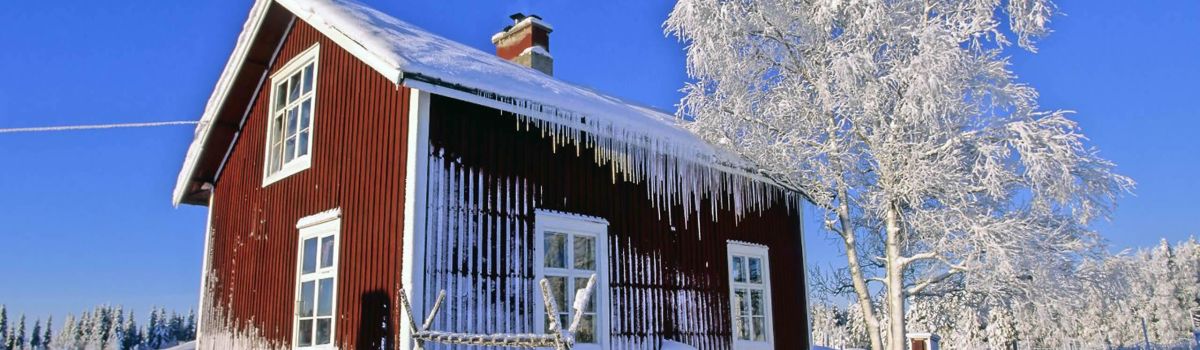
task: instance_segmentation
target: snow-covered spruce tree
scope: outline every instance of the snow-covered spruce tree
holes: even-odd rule
[[[843,348],[852,347],[858,345],[852,343],[850,337],[851,332],[847,324],[848,322],[846,312],[831,304],[826,301],[822,301],[812,305],[810,310],[812,322],[812,340],[814,345],[824,346],[834,348]]]
[[[106,348],[105,345],[112,327],[111,320],[111,310],[107,305],[95,307],[90,316],[90,330],[86,339],[85,349],[92,350],[101,350]]]
[[[43,332],[42,340],[44,349],[51,349],[54,344],[52,337],[53,333],[52,326],[53,328],[53,316],[48,316]]]
[[[75,332],[75,320],[74,315],[68,313],[57,335],[54,339],[52,343],[63,349],[70,349],[75,342],[74,336]]]
[[[74,345],[69,345],[76,349],[86,349],[88,345],[93,327],[93,318],[91,313],[87,311],[83,311],[78,318],[74,331],[73,339],[75,340]]]
[[[117,307],[109,309],[107,322],[109,326],[103,345],[105,350],[125,350],[126,348],[122,347],[124,342],[123,337],[122,327],[124,323],[124,313],[123,308],[119,304]]]
[[[179,340],[184,341],[190,341],[196,339],[196,314],[194,309],[190,309],[188,315],[185,325],[185,337]]]
[[[30,335],[30,339],[29,344],[32,349],[38,349],[42,348],[43,344],[42,337],[41,335],[42,331],[41,320],[39,319],[35,321],[34,326]]]
[[[169,339],[168,343],[173,344],[177,343],[182,339],[186,338],[185,322],[182,316],[173,310],[167,324],[167,332]]]
[[[1012,46],[1009,36],[1014,36],[1019,47],[1035,52],[1034,41],[1050,32],[1047,26],[1055,6],[1047,0],[908,0],[886,1],[683,0],[677,3],[664,27],[687,43],[687,72],[695,81],[685,86],[679,114],[701,135],[760,164],[760,172],[806,192],[827,215],[827,227],[844,241],[851,280],[870,335],[872,349],[883,349],[878,317],[871,310],[870,281],[883,284],[885,310],[903,316],[907,298],[936,292],[938,282],[968,277],[967,286],[988,294],[991,282],[1002,281],[1012,288],[1051,283],[1021,269],[1041,267],[1034,261],[1069,260],[1093,243],[1094,236],[1084,229],[1090,221],[1107,215],[1117,197],[1134,186],[1130,179],[1113,173],[1114,165],[1084,144],[1085,139],[1067,111],[1042,111],[1033,88],[1016,82],[1003,51]],[[904,317],[891,317],[888,323],[890,349],[904,348]],[[1027,276],[1026,280],[1010,281],[1015,276]],[[877,260],[882,266],[867,272]]]
[[[125,318],[123,323],[120,328],[120,332],[122,333],[121,342],[121,349],[136,349],[139,344],[141,344],[142,338],[141,340],[139,329],[135,320],[135,314],[130,310],[128,317]]]
[[[25,330],[26,319],[25,314],[20,314],[18,322],[14,326],[14,328],[10,337],[9,346],[10,349],[24,349],[26,342],[26,328]]]
[[[0,303],[0,350],[8,350],[8,340],[9,336],[7,314],[6,306]]]

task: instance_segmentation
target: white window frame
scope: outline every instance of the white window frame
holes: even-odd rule
[[[264,140],[263,177],[263,187],[310,168],[312,155],[315,150],[313,142],[314,137],[316,120],[318,80],[320,76],[319,69],[319,44],[316,44],[297,55],[270,77],[270,97],[267,102],[268,108],[266,135]],[[287,93],[278,89],[278,85],[309,65],[310,62],[313,67],[312,90],[297,99],[301,103],[306,99],[311,100],[309,115],[309,127],[307,139],[308,153],[285,162],[280,154],[282,166],[278,169],[272,169],[272,153],[274,148],[272,142],[276,127],[275,117],[280,112],[276,106],[276,99],[280,93]]]
[[[573,349],[589,350],[610,348],[609,340],[611,307],[609,298],[608,222],[601,218],[538,209],[535,213],[535,224],[534,267],[536,281],[542,281],[548,269],[552,274],[586,278],[579,270],[569,269],[545,268],[544,238],[546,231],[564,233],[574,236],[591,236],[596,243],[595,259],[597,280],[594,288],[595,312],[596,344],[577,343]],[[535,327],[545,332],[546,315],[539,285],[535,292],[538,305],[534,305],[535,315]],[[575,316],[572,307],[575,291],[567,284],[568,293],[564,297],[568,305],[559,305],[560,312],[568,309],[569,318]],[[567,263],[573,261],[574,248],[568,248]],[[572,240],[568,239],[567,247],[572,247]],[[570,326],[562,325],[564,330]]]
[[[340,209],[334,209],[302,218],[297,223],[298,235],[297,246],[293,305],[295,309],[292,318],[292,349],[336,349],[338,314],[338,270],[340,255],[341,240],[340,233]],[[330,335],[330,343],[321,345],[299,346],[299,335],[301,291],[302,283],[313,281],[313,304],[314,319],[313,329],[316,330],[315,316],[319,306],[319,281],[327,278],[333,278],[332,285]],[[333,256],[331,266],[322,268],[319,253],[315,263],[316,271],[306,275],[302,273],[303,265],[304,243],[306,239],[317,238],[317,252],[321,251],[320,238],[329,236],[333,236]]]
[[[737,241],[728,241],[727,250],[727,266],[726,273],[728,274],[729,288],[731,338],[735,349],[757,350],[762,349],[774,349],[774,343],[771,286],[769,255],[768,247],[762,245]],[[735,289],[759,289],[763,290],[765,341],[742,340],[738,338],[736,312],[734,308],[738,307]],[[749,278],[748,259],[744,264],[747,268],[747,282],[735,282],[735,277],[732,270],[734,256],[760,258],[762,266],[761,271],[762,284],[756,284],[750,283]]]

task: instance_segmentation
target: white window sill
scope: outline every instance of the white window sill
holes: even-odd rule
[[[293,160],[284,165],[281,169],[269,175],[264,176],[262,186],[264,188],[273,183],[310,168],[311,164],[311,154],[309,154]]]

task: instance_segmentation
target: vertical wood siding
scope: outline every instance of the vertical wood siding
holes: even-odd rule
[[[341,221],[335,342],[343,348],[379,348],[395,332],[392,305],[395,288],[400,281],[407,126],[409,89],[398,87],[352,56],[304,22],[297,19],[272,65],[272,73],[299,53],[315,44],[320,43],[311,168],[262,188],[264,148],[268,110],[269,84],[261,90],[216,186],[213,208],[212,264],[215,304],[220,304],[241,327],[252,325],[270,340],[291,344],[297,257],[297,219],[333,208],[341,208]]]
[[[613,183],[611,167],[595,165],[591,151],[559,146],[557,153],[535,127],[518,132],[516,118],[491,109],[434,95],[431,110],[427,225],[425,280],[426,311],[439,289],[448,291],[448,303],[433,326],[436,330],[481,333],[508,332],[540,332],[542,320],[533,319],[533,307],[540,307],[534,288],[534,209],[547,209],[606,218],[609,222],[610,289],[611,303],[610,341],[612,349],[655,349],[664,338],[681,341],[705,349],[728,349],[732,346],[726,251],[728,239],[767,245],[770,251],[775,343],[778,349],[808,348],[804,303],[803,266],[799,252],[800,226],[798,210],[777,202],[769,211],[748,215],[735,223],[734,213],[722,209],[715,218],[707,211],[692,216],[690,222],[683,222],[683,208],[673,207],[669,214],[654,207],[645,185],[623,182]]]

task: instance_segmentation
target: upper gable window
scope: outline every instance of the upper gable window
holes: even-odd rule
[[[266,185],[308,168],[310,163],[315,102],[319,46],[313,46],[295,57],[271,77],[271,93],[270,116],[267,133],[266,160],[263,185]]]

